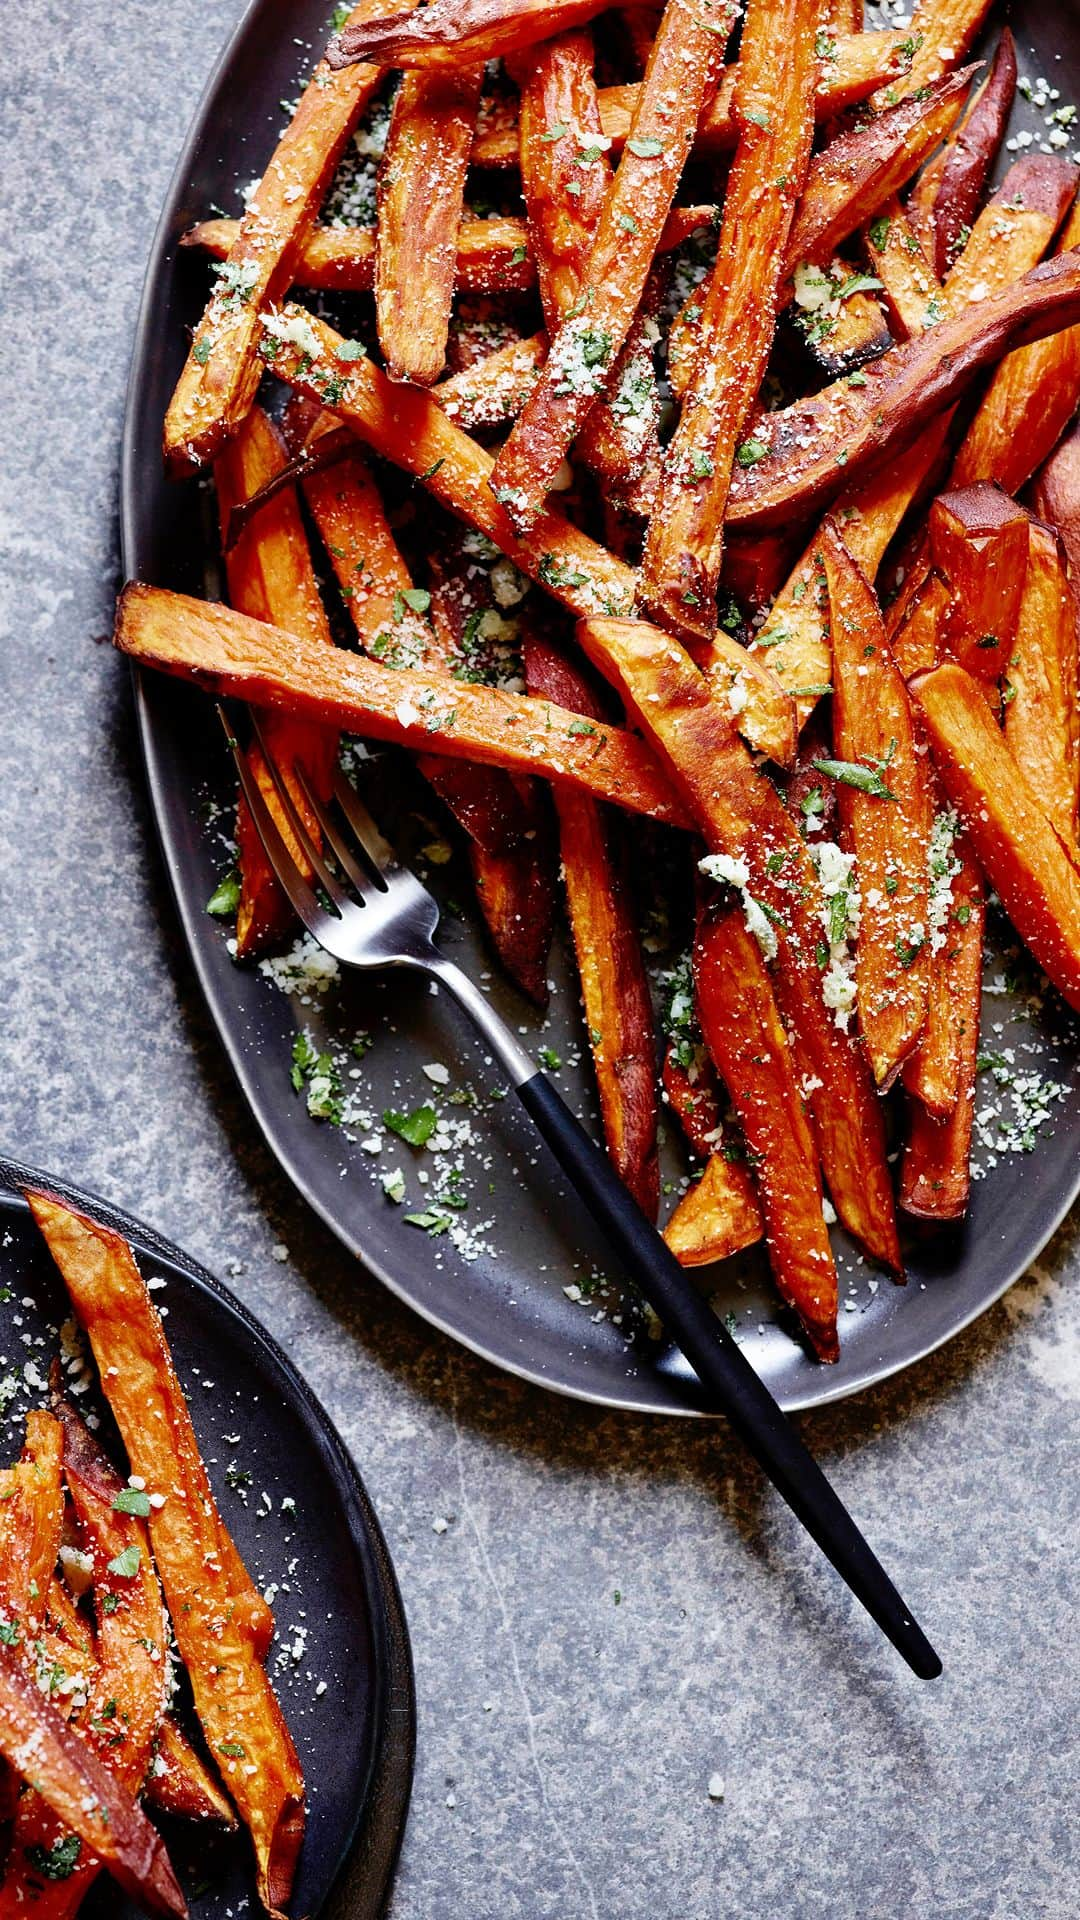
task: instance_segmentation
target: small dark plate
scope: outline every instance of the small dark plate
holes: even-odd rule
[[[296,1188],[376,1275],[435,1325],[500,1366],[562,1392],[616,1406],[680,1413],[701,1411],[695,1383],[678,1354],[632,1341],[594,1299],[567,1298],[605,1262],[605,1251],[509,1101],[475,1114],[474,1143],[486,1180],[471,1208],[495,1219],[477,1258],[468,1262],[405,1223],[377,1184],[377,1163],[332,1127],[311,1120],[288,1084],[291,1047],[299,1023],[321,1047],[368,1028],[377,1038],[362,1070],[372,1112],[416,1104],[432,1091],[421,1067],[434,1061],[490,1090],[474,1039],[451,1007],[414,983],[349,979],[324,1003],[300,1007],[230,959],[221,928],[204,911],[224,860],[206,819],[230,814],[236,793],[208,700],[171,679],[136,675],[139,721],[154,812],[189,949],[220,1036],[260,1128]],[[817,1405],[863,1388],[926,1355],[987,1309],[1037,1255],[1080,1191],[1080,1105],[1075,1025],[1051,995],[1042,1009],[1013,984],[985,1000],[986,1048],[1035,1047],[1017,1061],[1069,1086],[1032,1155],[1008,1155],[975,1187],[969,1220],[956,1232],[907,1234],[908,1287],[875,1282],[839,1233],[835,1237],[842,1268],[841,1362],[830,1369],[814,1362],[782,1322],[763,1259],[756,1255],[702,1275],[780,1403],[792,1409]],[[216,591],[217,558],[204,491],[165,482],[160,457],[161,422],[208,285],[205,265],[176,246],[183,231],[212,207],[237,208],[239,186],[261,173],[281,121],[279,101],[296,96],[299,75],[325,40],[327,9],[319,0],[252,0],[207,89],[172,183],[154,246],[136,338],[125,433],[121,510],[127,576],[198,594]],[[442,923],[447,948],[474,974],[492,969],[491,996],[534,1048],[548,1044],[567,1062],[559,1084],[596,1124],[572,964],[558,947],[550,967],[557,989],[546,1024],[496,974],[473,915]],[[1047,76],[1066,102],[1080,93],[1080,40],[1068,15],[1029,2],[1011,11],[1023,71]],[[379,814],[407,813],[416,803],[403,760],[385,753],[376,768]],[[1008,929],[1001,927],[989,964],[990,980],[1015,976]],[[446,892],[468,899],[468,881],[451,868]],[[666,1171],[677,1175],[686,1165],[672,1145]],[[1017,124],[1045,128],[1020,102]],[[405,1146],[399,1157],[411,1176],[416,1166]]]
[[[154,1300],[167,1311],[166,1331],[217,1500],[249,1568],[262,1588],[276,1582],[276,1634],[267,1663],[304,1768],[310,1813],[291,1912],[330,1920],[374,1920],[383,1910],[407,1815],[415,1744],[415,1708],[408,1636],[396,1582],[376,1516],[344,1444],[285,1355],[245,1310],[208,1272],[145,1226],[68,1183],[0,1159],[0,1370],[7,1383],[27,1366],[43,1378],[56,1347],[56,1330],[72,1313],[67,1293],[19,1190],[41,1186],[129,1238],[145,1277],[164,1281]],[[242,1910],[258,1911],[247,1833],[224,1835],[170,1819],[162,1824],[171,1857],[197,1920],[222,1920]],[[16,1458],[26,1408],[44,1403],[33,1378],[4,1402],[2,1458]],[[103,1878],[83,1905],[87,1920],[135,1920],[142,1910]]]

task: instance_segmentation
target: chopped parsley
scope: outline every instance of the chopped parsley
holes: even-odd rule
[[[437,1114],[434,1107],[426,1103],[407,1114],[390,1109],[384,1110],[382,1118],[384,1124],[388,1129],[411,1145],[419,1148],[425,1146],[434,1133],[437,1125]]]

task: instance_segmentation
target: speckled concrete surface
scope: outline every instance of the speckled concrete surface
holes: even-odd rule
[[[584,1914],[603,1920],[894,1920],[1065,1920],[1076,1913],[1077,1535],[1074,1473],[1080,1378],[1076,1233],[1060,1233],[1037,1272],[947,1352],[871,1396],[805,1422],[807,1433],[945,1653],[946,1677],[931,1689],[909,1680],[721,1431],[604,1415],[501,1379],[421,1325],[361,1274],[288,1191],[258,1140],[219,1055],[178,940],[140,780],[126,668],[103,646],[116,582],[116,470],[124,379],[138,291],[158,204],[212,55],[239,11],[234,0],[86,0],[60,24],[56,7],[22,0],[0,27],[7,104],[2,123],[2,541],[0,939],[3,991],[0,1138],[6,1148],[102,1190],[218,1268],[242,1261],[234,1286],[292,1352],[351,1443],[384,1522],[411,1618],[420,1705],[420,1750],[413,1809],[392,1909],[395,1920],[530,1920]]]

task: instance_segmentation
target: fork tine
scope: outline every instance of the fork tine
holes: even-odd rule
[[[399,869],[399,863],[393,848],[382,835],[374,820],[360,799],[351,783],[339,767],[335,772],[334,797],[357,837],[366,856],[380,872]]]
[[[380,870],[373,865],[361,865],[338,826],[329,809],[314,792],[303,767],[298,762],[295,769],[298,780],[326,841],[340,865],[362,895],[367,896],[373,887],[382,892],[386,890],[386,882]]]
[[[217,712],[236,766],[241,788],[263,845],[278,880],[300,919],[318,939],[318,926],[327,916],[312,889],[300,871],[281,834],[237,738],[235,729],[223,704],[217,701]]]
[[[351,903],[327,865],[288,789],[280,768],[274,760],[256,712],[252,709],[250,715],[253,736],[258,745],[275,788],[277,796],[300,848],[339,914]],[[304,781],[305,792],[310,796],[310,790]]]

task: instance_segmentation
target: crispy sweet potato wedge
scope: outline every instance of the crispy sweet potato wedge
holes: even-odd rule
[[[272,1629],[270,1610],[248,1573],[217,1508],[158,1315],[126,1242],[119,1235],[73,1212],[47,1194],[28,1193],[32,1212],[58,1265],[97,1362],[99,1374],[133,1468],[150,1488],[167,1493],[163,1507],[150,1510],[149,1532],[179,1648],[191,1681],[196,1709],[212,1753],[221,1757],[231,1796],[254,1841],[259,1896],[270,1913],[277,1913],[289,1899],[304,1830],[303,1777],[289,1732],[262,1665]]]
[[[143,1795],[147,1803],[173,1816],[196,1821],[210,1820],[229,1829],[236,1828],[237,1822],[233,1808],[206,1764],[171,1717],[166,1714],[159,1729],[154,1754]]]
[[[928,520],[929,558],[950,589],[950,602],[939,633],[939,646],[981,681],[998,682],[1010,658],[1024,591],[1029,542],[1029,515],[998,488],[982,482],[970,488],[942,494],[933,503]]]
[[[606,1143],[616,1169],[648,1217],[655,1219],[659,1203],[659,1170],[657,1154],[658,1099],[652,1002],[626,870],[626,850],[618,838],[621,824],[599,802],[563,788],[555,792],[563,880],[581,984],[586,1027],[595,1070]],[[531,693],[583,715],[583,726],[602,727],[603,711],[580,671],[555,649],[533,623],[524,636],[526,684]]]
[[[480,530],[575,615],[617,614],[631,610],[635,580],[633,571],[554,512],[541,511],[527,535],[519,536],[488,484],[494,468],[490,456],[451,423],[428,393],[394,385],[366,359],[355,360],[352,348],[323,323],[297,309],[286,309],[277,332],[268,328],[262,348],[280,377],[311,399],[317,399],[375,449],[415,474],[448,510]],[[714,645],[746,693],[739,710],[739,730],[761,751],[780,757],[791,750],[791,702],[773,677],[736,642],[722,634]]]
[[[1032,522],[1028,530],[1029,543],[1022,596],[1011,656],[1008,660],[1004,728],[1006,743],[1035,795],[1067,847],[1076,848],[1078,794],[1080,790],[1080,714],[1078,708],[1077,607],[1067,576],[1063,546],[1051,529]]]
[[[185,1917],[188,1909],[160,1838],[135,1801],[91,1748],[69,1727],[24,1668],[16,1650],[0,1644],[0,1751],[18,1773],[32,1778],[35,1788],[66,1830],[74,1834],[135,1900],[143,1902],[152,1913]],[[8,1887],[0,1891],[0,1911],[16,1912],[7,1902]]]
[[[706,0],[697,8],[687,0],[668,0],[642,86],[633,121],[580,283],[580,311],[562,323],[538,382],[496,460],[490,486],[518,529],[531,527],[569,447],[603,388],[626,340],[643,295],[660,234],[669,212],[702,105],[715,86],[735,11],[728,0]]]
[[[881,210],[866,226],[863,237],[871,274],[881,281],[881,298],[896,339],[905,339],[918,332],[926,322],[931,301],[940,291],[940,280],[928,263],[918,239],[899,200],[894,197],[883,205]]]
[[[454,286],[463,293],[488,294],[528,291],[536,282],[536,268],[529,249],[527,223],[512,216],[494,216],[483,219],[461,221],[456,230],[456,257],[453,272]],[[376,229],[316,227],[311,231],[295,265],[294,285],[322,291],[371,291],[375,283]],[[215,218],[198,223],[183,238],[181,245],[202,249],[213,260],[225,260],[239,232],[239,221]]]
[[[624,730],[607,727],[597,736],[583,735],[575,714],[499,689],[458,683],[406,669],[393,669],[338,649],[326,650],[216,605],[132,583],[121,596],[115,640],[120,649],[163,670],[190,677],[260,705],[276,705],[348,731],[521,772],[568,781],[578,789],[677,826],[687,826],[692,817],[648,747]]]
[[[797,1313],[818,1358],[833,1362],[840,1356],[836,1328],[837,1278],[823,1212],[819,1163],[798,1086],[795,1067],[755,936],[747,930],[740,908],[712,903],[703,908],[695,941],[694,970],[697,1007],[707,1047],[729,1091],[751,1153],[770,1263],[778,1291]]]
[[[908,201],[909,217],[939,278],[944,280],[978,212],[989,176],[1005,133],[1016,89],[1017,73],[1015,42],[1007,26],[1002,31],[990,70],[959,125],[921,175]]]
[[[169,470],[182,475],[214,458],[248,413],[264,369],[258,354],[262,310],[283,298],[296,278],[296,265],[340,157],[381,77],[378,67],[355,65],[335,74],[324,59],[316,69],[246,211],[235,242],[204,315],[195,332],[185,366],[166,414],[163,449]]]
[[[723,520],[736,449],[762,381],[772,345],[784,260],[796,205],[805,180],[813,132],[814,42],[820,13],[814,0],[750,0],[741,41],[739,110],[743,129],[728,183],[716,264],[701,304],[700,341],[678,428],[665,458],[657,505],[647,527],[638,592],[639,605],[671,632],[708,640],[716,629],[716,593],[723,551]]]
[[[665,757],[675,788],[682,793],[711,851],[745,867],[747,887],[775,930],[778,963],[774,983],[808,1084],[812,1121],[832,1198],[843,1221],[877,1259],[896,1270],[900,1267],[880,1112],[865,1061],[825,1008],[817,959],[824,902],[818,877],[800,834],[770,781],[758,772],[721,706],[709,698],[704,678],[666,634],[642,621],[585,621],[577,629],[586,651],[617,686],[629,710]]]
[[[841,816],[856,861],[863,911],[856,944],[856,975],[859,1026],[877,1086],[887,1088],[920,1038],[927,1016],[929,940],[927,923],[930,798],[916,742],[906,686],[892,658],[876,599],[844,546],[834,522],[825,523],[822,548],[829,600],[834,692],[833,727],[835,758],[849,769],[849,778],[837,784]],[[856,768],[868,774],[862,785],[852,785]]]
[[[690,1268],[711,1264],[757,1243],[764,1235],[764,1225],[754,1183],[744,1164],[727,1161],[722,1154],[712,1154],[707,1161],[700,1179],[691,1185],[664,1227],[664,1239],[681,1264]]]
[[[935,81],[959,62],[971,47],[990,9],[991,0],[923,0],[914,10],[909,31],[915,49],[905,83],[906,89],[914,92]],[[873,105],[879,109],[889,103],[891,89],[884,89],[873,98]]]
[[[838,491],[840,481],[876,471],[894,450],[910,444],[920,427],[951,405],[980,370],[998,361],[1008,350],[1075,324],[1080,313],[1080,258],[1069,253],[1034,268],[1020,282],[989,294],[985,300],[916,339],[898,346],[865,369],[866,389],[845,384],[769,416],[757,429],[768,436],[764,454],[736,472],[729,497],[728,518],[737,525],[767,527],[812,510]]]
[[[959,868],[952,881],[952,900],[945,947],[944,996],[934,996],[926,1041],[905,1069],[905,1087],[911,1082],[908,1135],[902,1159],[899,1203],[907,1213],[932,1220],[957,1219],[966,1211],[970,1186],[970,1151],[978,1051],[985,906],[983,885],[978,868],[962,835],[954,844]],[[944,1106],[951,1097],[951,1107],[937,1114],[917,1096],[922,1085]]]
[[[996,480],[1008,493],[1017,494],[1052,451],[1080,404],[1080,327],[1072,327],[1008,355],[998,367],[957,454],[949,484],[958,488],[981,480]],[[1080,206],[1075,205],[1061,233],[1058,251],[1068,251],[1080,244]]]
[[[861,101],[886,79],[902,81],[911,64],[912,38],[902,29],[876,32],[840,33],[822,38],[815,98],[817,120],[824,123]],[[734,111],[738,74],[738,64],[725,68],[717,90],[700,114],[694,146],[695,156],[733,148],[739,138]],[[612,153],[622,152],[640,95],[639,80],[599,89],[602,134],[612,142]],[[473,163],[484,166],[514,166],[519,158],[516,127],[480,128],[473,149]]]
[[[1031,791],[990,712],[977,681],[961,667],[948,662],[912,680],[911,690],[924,719],[938,772],[971,840],[974,852],[1020,937],[1070,1005],[1080,1008],[1080,873],[1038,798]]]
[[[333,641],[316,581],[294,488],[283,488],[254,515],[230,547],[227,532],[236,509],[279,473],[288,457],[279,435],[261,409],[254,407],[215,464],[215,480],[230,599],[238,610],[273,624],[300,630],[328,647]],[[245,957],[279,941],[293,923],[293,912],[274,874],[242,798],[237,811],[237,844],[242,887],[237,916],[237,951]],[[327,792],[335,748],[333,736],[280,716],[268,717],[268,741],[301,817],[318,844],[319,830],[293,769],[298,761],[308,768],[318,791]],[[250,765],[283,836],[303,871],[310,869],[278,799],[258,746],[248,749]]]
[[[431,390],[431,396],[454,423],[469,433],[478,428],[502,425],[517,417],[534,387],[547,352],[547,335],[538,333],[497,348],[478,362],[448,377]]]
[[[934,818],[930,841],[929,987],[926,1026],[920,1043],[903,1064],[903,1083],[908,1092],[937,1120],[949,1119],[959,1098],[965,1058],[965,1038],[970,1021],[978,1025],[982,946],[982,911],[972,929],[973,901],[982,902],[982,882],[954,811],[949,808],[933,769],[928,769]],[[971,1006],[973,975],[975,979],[973,1012]],[[967,950],[975,942],[975,955]]]
[[[347,70],[350,63],[372,59],[381,66],[450,71],[510,55],[585,23],[605,9],[605,0],[514,0],[509,6],[505,0],[431,0],[431,4],[379,15],[351,19],[329,43],[326,58],[332,70]]]
[[[454,289],[458,230],[462,213],[465,182],[483,74],[480,66],[404,77],[394,99],[386,145],[379,170],[375,271],[376,320],[380,345],[390,378],[431,387],[443,371]]]
[[[1063,437],[1039,473],[1032,490],[1033,504],[1041,519],[1056,529],[1064,545],[1071,580],[1080,588],[1080,422],[1077,422]],[[1071,336],[1059,336],[1063,340]]]

